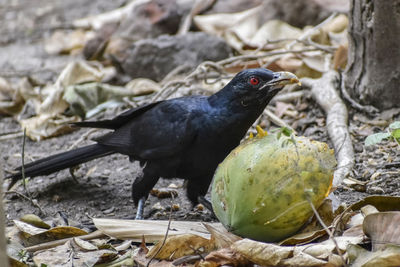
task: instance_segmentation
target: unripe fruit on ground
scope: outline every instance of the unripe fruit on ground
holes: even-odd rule
[[[217,217],[226,228],[232,232],[241,236],[267,242],[273,242],[281,240],[297,232],[313,214],[309,200],[317,209],[329,193],[332,184],[333,174],[336,162],[333,150],[329,148],[326,143],[313,141],[305,137],[297,137],[287,129],[282,129],[263,137],[258,136],[244,142],[232,151],[218,167],[214,176],[211,196],[213,208]]]

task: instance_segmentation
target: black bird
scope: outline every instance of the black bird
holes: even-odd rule
[[[187,179],[187,196],[193,204],[208,202],[204,199],[217,166],[227,155],[234,148],[239,144],[249,128],[260,115],[274,95],[282,89],[285,84],[298,83],[298,79],[294,74],[287,72],[273,72],[266,69],[259,68],[243,70],[239,73],[221,90],[210,96],[190,96],[172,99],[149,104],[124,112],[111,120],[79,122],[75,124],[82,127],[103,128],[115,130],[96,140],[97,143],[48,157],[29,163],[24,166],[26,178],[45,175],[95,159],[115,153],[119,153],[127,155],[131,161],[138,160],[143,167],[143,173],[134,180],[132,187],[132,197],[138,208],[136,218],[142,218],[144,203],[149,193],[160,177],[169,178],[177,177]],[[22,177],[20,166],[15,173],[6,178],[11,178],[10,187]]]

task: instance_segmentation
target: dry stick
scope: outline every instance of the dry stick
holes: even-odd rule
[[[28,190],[26,186],[25,168],[24,161],[25,152],[26,134],[26,128],[24,128],[23,137],[22,154],[21,152],[22,160],[21,171],[22,179],[22,183],[24,187],[24,190],[27,195],[25,199],[28,199],[31,203],[33,206],[37,207],[42,215],[44,215],[46,214],[40,206],[39,204],[34,202],[29,191]]]
[[[334,12],[326,19],[314,27],[308,30],[304,33],[298,38],[294,41],[287,45],[288,49],[290,49],[296,42],[300,42],[307,41],[308,37],[312,35],[313,33],[321,28],[333,19],[337,14],[337,12]]]
[[[73,239],[75,237],[69,237],[71,238],[66,238],[58,240],[56,240],[40,244],[28,247],[25,248],[26,251],[31,252],[35,252],[41,250],[43,250],[59,246],[64,244],[68,241]],[[80,239],[85,240],[90,240],[98,238],[106,237],[106,235],[99,230],[97,230],[93,232],[85,235],[80,236],[76,236]]]
[[[282,102],[290,102],[292,101],[308,95],[308,91],[304,90],[300,90],[300,91],[291,92],[283,94],[276,95],[270,102],[272,104],[279,101]]]
[[[173,210],[172,208],[174,197],[175,196],[171,195],[172,196],[170,212],[169,217],[169,219],[166,232],[163,240],[161,245],[154,256],[150,259],[146,265],[146,267],[149,267],[152,260],[159,254],[161,250],[164,246],[169,233],[170,227],[172,220],[172,214]]]
[[[333,185],[335,187],[339,186],[347,175],[352,171],[354,164],[354,151],[347,126],[348,120],[347,108],[339,96],[336,90],[336,84],[338,77],[338,72],[331,70],[326,73],[319,79],[315,80],[308,78],[300,79],[303,86],[311,88],[312,95],[315,100],[325,112],[327,115],[326,123],[329,136],[333,144],[338,162],[338,166],[334,174]]]
[[[76,148],[79,144],[85,140],[93,133],[99,130],[99,129],[95,128],[97,129],[91,129],[85,133],[69,147],[67,150],[70,150]]]
[[[285,127],[290,129],[290,130],[294,131],[295,130],[284,121],[274,114],[274,113],[267,109],[266,108],[263,112],[264,115],[268,117],[270,121],[271,121],[275,124],[281,127]]]
[[[24,136],[23,135],[23,133],[19,132],[15,133],[7,133],[0,136],[0,141],[3,141],[16,138]]]
[[[273,51],[264,53],[257,55],[242,55],[225,59],[218,62],[216,62],[220,65],[226,65],[236,61],[251,60],[255,60],[259,58],[267,57],[277,55],[279,55],[291,53],[300,53],[314,51],[318,51],[321,49],[313,48],[304,48],[304,49],[284,50]]]
[[[335,238],[334,238],[333,234],[329,229],[325,223],[324,223],[315,207],[310,199],[308,199],[308,201],[314,213],[314,214],[321,225],[329,236],[330,240],[331,239],[335,246],[336,250],[341,258],[344,266],[346,267],[348,266],[342,253]]]

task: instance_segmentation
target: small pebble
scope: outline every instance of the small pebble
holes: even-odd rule
[[[376,186],[372,186],[368,188],[367,189],[367,193],[372,194],[378,194],[380,195],[385,193],[383,189],[380,187]]]
[[[164,210],[164,207],[160,204],[162,203],[158,202],[156,203],[152,206],[152,208],[153,210],[160,211]]]
[[[104,210],[103,211],[104,214],[108,214],[112,213],[115,209],[115,207],[111,207],[111,208]]]

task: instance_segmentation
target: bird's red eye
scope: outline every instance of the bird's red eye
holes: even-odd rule
[[[255,77],[251,77],[253,78],[250,78],[250,84],[254,85],[258,85],[259,83],[259,79]]]

